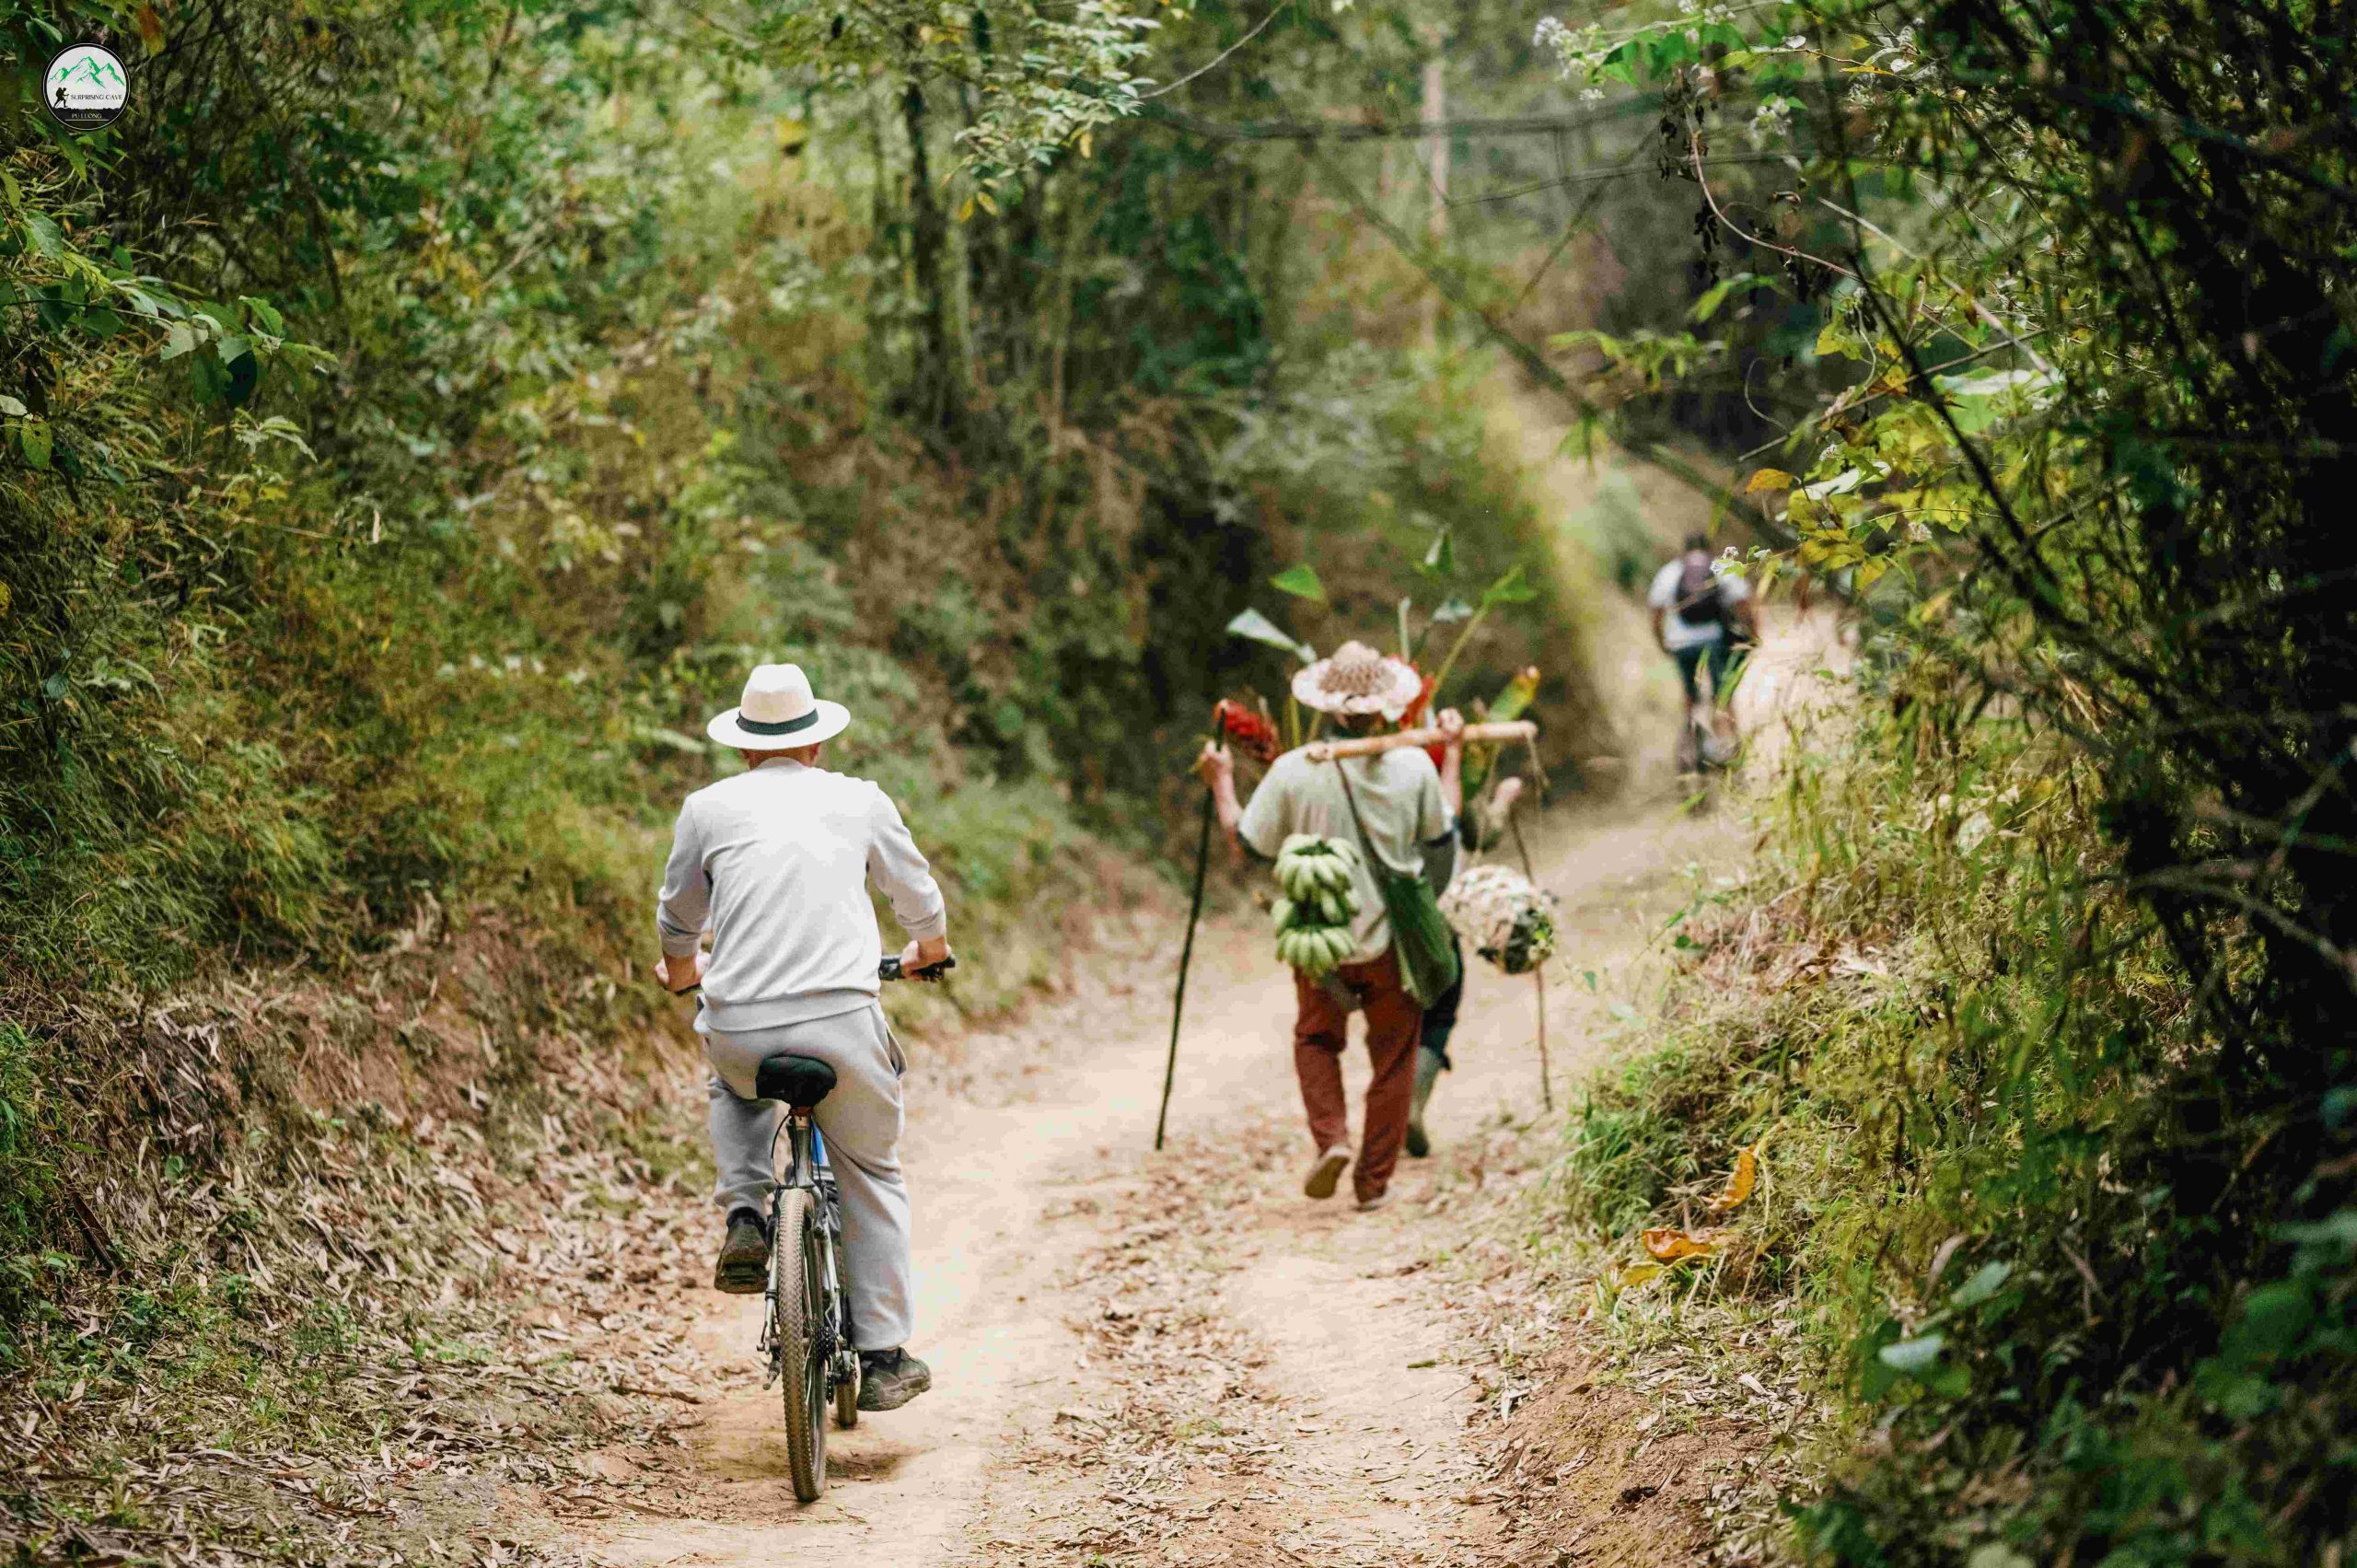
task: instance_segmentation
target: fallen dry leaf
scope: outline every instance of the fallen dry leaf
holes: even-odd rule
[[[1715,1250],[1728,1233],[1721,1227],[1705,1227],[1692,1233],[1669,1226],[1644,1230],[1640,1237],[1644,1249],[1655,1258],[1665,1262],[1675,1262],[1689,1257],[1705,1256]]]
[[[1738,1154],[1735,1167],[1724,1190],[1709,1205],[1713,1213],[1726,1213],[1739,1206],[1749,1199],[1756,1188],[1759,1171],[1759,1144],[1744,1147]]]

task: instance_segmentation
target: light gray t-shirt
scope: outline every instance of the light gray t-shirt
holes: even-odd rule
[[[1666,611],[1663,624],[1663,640],[1671,651],[1717,644],[1724,638],[1724,627],[1715,620],[1698,626],[1684,621],[1677,611],[1685,558],[1682,554],[1661,567],[1653,579],[1648,596],[1650,607]],[[1712,570],[1724,603],[1731,605],[1744,601],[1751,594],[1747,581],[1724,560],[1713,560]]]
[[[696,791],[683,804],[657,906],[657,928],[666,955],[691,955],[708,924],[714,937],[697,1028],[737,1033],[825,1016],[869,1004],[877,996],[881,934],[868,890],[870,883],[886,895],[900,923],[912,939],[944,935],[947,921],[943,895],[891,800],[872,782],[778,758]]]
[[[1423,870],[1423,846],[1448,838],[1455,827],[1443,803],[1438,771],[1422,749],[1404,747],[1375,756],[1317,763],[1301,749],[1280,756],[1252,796],[1238,825],[1239,837],[1257,854],[1275,859],[1287,837],[1298,831],[1358,842],[1394,870],[1407,875]],[[1351,962],[1365,962],[1380,957],[1392,945],[1388,919],[1370,866],[1362,865],[1354,878],[1358,912],[1353,923],[1357,945]],[[1367,845],[1355,830],[1337,770],[1350,768],[1350,785],[1373,843]]]

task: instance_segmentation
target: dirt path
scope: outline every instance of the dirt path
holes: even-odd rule
[[[1403,1164],[1393,1207],[1372,1216],[1298,1193],[1308,1148],[1289,1067],[1290,987],[1256,919],[1238,917],[1200,939],[1168,1151],[1150,1151],[1173,953],[1156,950],[1132,970],[1100,954],[1074,993],[1005,1032],[967,1038],[948,1069],[913,1051],[905,1157],[917,1203],[920,1351],[936,1369],[933,1394],[830,1439],[833,1487],[818,1505],[797,1506],[788,1483],[780,1413],[753,1357],[759,1304],[703,1288],[712,1219],[684,1194],[628,1220],[635,1267],[587,1269],[549,1306],[546,1334],[611,1367],[615,1386],[668,1411],[561,1485],[511,1488],[503,1502],[539,1544],[609,1564],[1144,1562],[1475,1563],[1498,1531],[1466,1425],[1503,1393],[1466,1369],[1434,1260],[1464,1239],[1467,1208],[1520,1172],[1540,1101],[1530,983],[1478,970],[1432,1121],[1437,1157]],[[1550,995],[1558,1092],[1583,1064],[1597,1004],[1563,976],[1627,958],[1679,896],[1683,865],[1703,852],[1733,853],[1733,824],[1678,814],[1657,799],[1610,814],[1540,819],[1531,839],[1543,881],[1563,899],[1564,949]],[[573,1244],[599,1230],[592,1204]]]

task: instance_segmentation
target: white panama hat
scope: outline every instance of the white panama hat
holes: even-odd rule
[[[1309,664],[1294,675],[1292,692],[1300,703],[1320,712],[1349,714],[1379,714],[1388,720],[1397,720],[1422,692],[1422,679],[1406,661],[1382,654],[1364,644],[1348,641],[1329,657]]]
[[[744,687],[740,705],[714,716],[706,726],[709,737],[723,745],[749,750],[786,750],[819,743],[842,732],[852,720],[844,705],[815,697],[808,679],[798,666],[791,664],[763,664],[753,669]]]

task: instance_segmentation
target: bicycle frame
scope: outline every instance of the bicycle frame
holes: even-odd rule
[[[830,1388],[851,1376],[855,1350],[849,1330],[847,1295],[838,1260],[842,1231],[838,1186],[828,1162],[823,1136],[807,1109],[791,1109],[782,1118],[772,1145],[772,1168],[776,1167],[780,1142],[785,1144],[785,1168],[777,1175],[771,1196],[769,1218],[772,1237],[779,1237],[782,1195],[798,1189],[812,1193],[821,1237],[818,1306]],[[784,1376],[783,1349],[776,1330],[778,1307],[774,1271],[764,1293],[766,1307],[761,1349],[768,1365],[765,1387]]]

